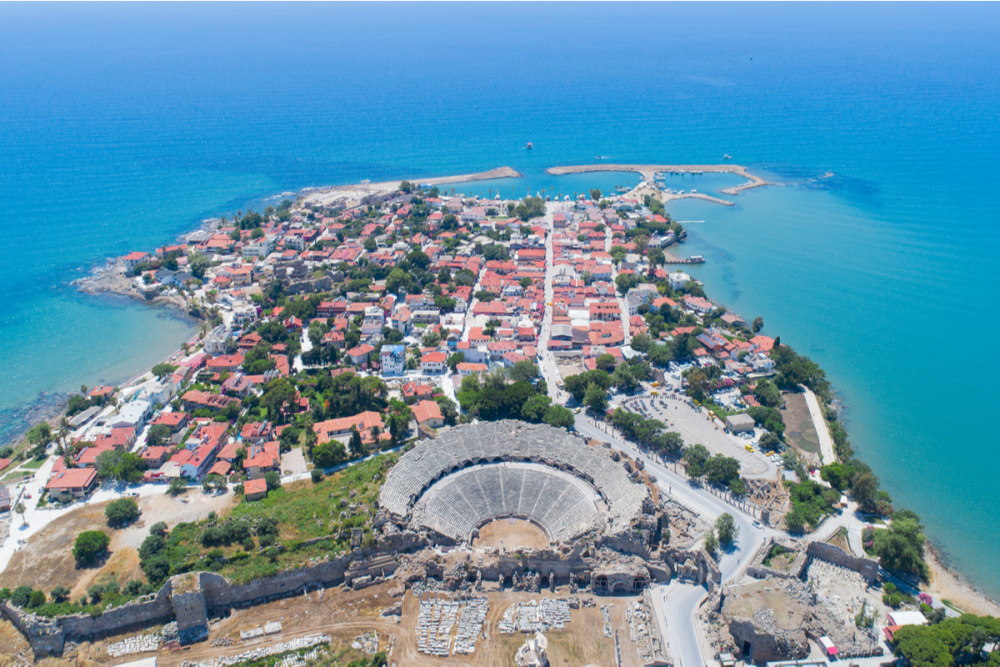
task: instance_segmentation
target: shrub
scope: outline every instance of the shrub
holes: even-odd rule
[[[140,511],[137,503],[134,498],[120,498],[109,503],[105,509],[105,515],[108,525],[112,527],[123,527],[135,521],[140,516]]]
[[[281,485],[280,474],[274,471],[270,471],[264,474],[265,479],[268,492],[269,491],[279,488]]]
[[[101,557],[106,554],[110,541],[109,536],[102,531],[95,530],[80,532],[75,541],[72,551],[77,567],[86,567],[93,564]]]
[[[10,601],[13,605],[24,608],[28,607],[32,591],[31,587],[22,585],[17,587],[11,592]]]

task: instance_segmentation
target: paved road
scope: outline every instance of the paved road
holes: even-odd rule
[[[621,320],[623,327],[624,345],[628,345],[631,343],[630,322],[629,310],[625,300],[618,290],[616,281],[618,274],[618,267],[612,262],[612,269],[611,284],[615,291],[615,297],[621,313]],[[610,226],[605,226],[605,251],[610,253],[613,243],[613,235]]]
[[[554,295],[553,281],[554,277],[554,229],[552,221],[554,205],[550,202],[546,207],[546,213],[541,222],[546,230],[544,296],[545,307],[539,339],[539,369],[546,382],[549,393],[554,403],[563,404],[569,397],[568,393],[559,388],[558,383],[561,379],[555,359],[548,349],[548,344],[550,339],[553,314],[553,308],[547,304],[553,303]]]
[[[655,475],[662,490],[674,500],[690,509],[711,523],[726,511],[732,515],[739,530],[739,537],[734,549],[722,555],[719,566],[724,583],[739,575],[766,538],[778,533],[772,529],[755,527],[751,516],[701,488],[691,486],[686,479],[666,465],[639,451],[634,446],[599,428],[585,416],[577,415],[576,428],[581,435],[611,442],[613,446],[644,461],[647,470]],[[661,633],[675,662],[678,667],[700,666],[706,664],[696,622],[696,614],[708,591],[703,587],[675,581],[666,586],[656,586],[652,592]]]
[[[584,415],[577,415],[575,427],[582,436],[600,439],[644,462],[647,470],[654,475],[663,492],[710,523],[727,511],[734,517],[740,535],[734,547],[722,555],[719,564],[723,582],[729,581],[740,573],[766,538],[775,532],[768,528],[758,528],[753,525],[753,517],[702,488],[689,485],[688,480],[665,464],[641,452],[633,445],[620,438],[605,424],[594,422]],[[696,614],[707,593],[704,587],[674,581],[666,586],[655,586],[652,595],[655,615],[671,656],[679,667],[694,667],[706,664],[696,622]],[[539,342],[539,367],[555,403],[563,403],[569,395],[557,388],[559,376],[554,357],[548,349],[553,307],[546,305]],[[550,204],[543,222],[547,230],[546,255],[545,302],[550,303],[553,297],[553,240],[552,211],[554,207]],[[623,319],[627,324],[628,310],[620,299]],[[610,247],[610,232],[606,239],[606,247]]]

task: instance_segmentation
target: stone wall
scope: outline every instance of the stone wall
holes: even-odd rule
[[[182,639],[196,641],[204,637],[209,617],[221,615],[236,607],[244,607],[301,593],[309,586],[355,585],[360,582],[374,583],[393,573],[399,562],[397,554],[426,545],[426,540],[412,533],[400,533],[385,537],[377,547],[359,549],[316,565],[292,570],[245,584],[234,584],[217,574],[204,572],[177,576],[187,578],[184,587],[173,592],[173,578],[164,584],[153,599],[130,603],[95,616],[80,614],[49,619],[41,618],[0,602],[0,614],[10,619],[31,644],[36,655],[61,655],[65,642],[91,641],[177,620]]]
[[[834,545],[821,542],[811,542],[807,548],[807,553],[810,558],[817,558],[858,572],[870,584],[878,578],[879,568],[878,563],[871,559],[853,556]]]
[[[11,620],[31,644],[36,656],[61,654],[65,641],[92,641],[107,636],[127,632],[171,621],[174,616],[170,582],[166,582],[153,599],[130,603],[107,611],[99,616],[77,614],[50,619],[39,617],[3,603],[0,607],[4,616]]]
[[[667,547],[662,552],[663,561],[679,579],[691,581],[697,585],[704,585],[710,592],[721,583],[721,573],[715,560],[707,554],[704,550],[690,551]]]

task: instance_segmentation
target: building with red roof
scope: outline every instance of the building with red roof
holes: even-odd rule
[[[379,439],[386,440],[392,438],[386,430],[380,413],[372,411],[366,411],[356,415],[318,422],[312,426],[317,436],[317,444],[341,438],[351,433],[353,427],[359,431],[363,443],[370,443],[375,442],[377,430]]]
[[[59,502],[69,502],[80,499],[88,495],[97,486],[97,475],[96,470],[89,468],[67,468],[53,475],[45,486],[46,490],[50,498]]]
[[[431,400],[422,400],[412,406],[411,410],[415,420],[419,426],[424,426],[432,428],[439,428],[444,425],[444,418],[439,405],[435,402]]]
[[[243,463],[243,468],[249,479],[255,479],[263,477],[268,472],[280,472],[280,449],[278,441],[269,441],[263,443],[251,445],[247,451],[247,455]]]
[[[257,500],[265,498],[268,492],[266,480],[263,478],[259,478],[246,481],[243,486],[246,500],[251,501]]]

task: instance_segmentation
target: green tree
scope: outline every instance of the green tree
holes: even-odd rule
[[[188,267],[192,275],[199,280],[203,280],[211,263],[208,257],[204,254],[195,252],[189,255],[188,262]]]
[[[527,221],[533,218],[540,217],[545,214],[545,203],[543,199],[539,197],[527,197],[513,209],[513,214],[522,220]]]
[[[77,567],[86,567],[93,564],[99,559],[107,553],[107,549],[110,543],[110,539],[108,535],[102,531],[97,530],[83,531],[76,537],[72,551]]]
[[[717,518],[715,523],[715,527],[718,537],[718,539],[722,546],[727,547],[731,545],[736,539],[739,533],[739,529],[735,522],[734,517],[729,513],[724,513]]]
[[[538,375],[538,368],[533,362],[526,360],[515,362],[509,371],[509,375],[512,381],[516,382],[520,381],[532,383]]]
[[[708,459],[704,465],[706,479],[711,483],[724,487],[728,487],[732,481],[739,478],[740,469],[740,465],[737,459],[722,455],[717,454]]]
[[[151,371],[153,375],[159,378],[172,373],[177,369],[177,366],[169,363],[158,363],[152,367]]]
[[[870,512],[876,511],[877,503],[879,487],[877,478],[871,472],[862,472],[853,476],[850,487],[851,495],[863,510]]]
[[[758,382],[754,391],[754,395],[761,405],[768,407],[775,408],[780,407],[782,400],[780,391],[776,385],[769,380],[763,379]]]
[[[100,453],[96,459],[96,470],[99,478],[114,480],[127,483],[137,483],[141,481],[146,467],[145,463],[140,456],[134,453],[116,449],[112,449]]]
[[[413,266],[422,270],[426,270],[431,261],[428,255],[419,249],[415,249],[406,256],[406,261]]]
[[[893,638],[894,652],[915,667],[944,667],[952,665],[1000,665],[1000,651],[994,646],[992,652],[984,659],[982,653],[986,644],[1000,642],[1000,618],[965,614],[955,618],[947,618],[938,623],[930,625],[908,625],[897,630]]]
[[[615,369],[616,364],[616,360],[614,356],[608,353],[605,353],[598,356],[595,360],[596,368],[609,373]]]
[[[793,506],[793,508],[785,515],[785,524],[788,531],[794,533],[802,533],[805,527],[805,519],[803,518],[801,510]]]
[[[455,352],[449,356],[447,360],[447,364],[452,372],[453,373],[458,372],[456,371],[458,363],[463,363],[465,360],[465,354],[462,352]]]
[[[30,602],[31,594],[33,589],[29,586],[23,585],[17,587],[11,592],[10,599],[11,603],[15,606],[23,608],[27,608]]]
[[[706,472],[706,466],[711,456],[709,450],[703,445],[699,443],[686,448],[683,455],[686,471],[689,476],[696,479],[702,477]]]
[[[29,429],[26,434],[26,438],[29,444],[37,448],[46,445],[53,437],[51,426],[46,422],[40,422]]]
[[[557,428],[571,428],[575,422],[574,414],[568,409],[559,405],[551,405],[546,410],[543,417],[544,423]]]
[[[266,483],[268,491],[279,488],[281,485],[281,479],[279,473],[275,471],[267,471],[264,476]]]
[[[109,503],[105,508],[104,515],[109,526],[117,528],[124,527],[138,519],[140,515],[140,510],[135,498],[129,497],[124,498],[120,498]]]
[[[187,488],[187,484],[184,479],[179,477],[171,479],[167,489],[168,494],[175,497],[185,492]]]
[[[836,462],[820,468],[821,478],[839,491],[845,490],[850,484],[854,472],[851,467],[842,463]]]
[[[704,542],[704,548],[710,555],[714,556],[719,548],[719,543],[714,530],[710,530],[706,536]]]
[[[594,381],[587,388],[584,395],[583,404],[589,409],[600,414],[606,411],[608,402],[607,391]]]
[[[520,416],[527,421],[532,422],[541,422],[545,418],[546,412],[551,406],[551,400],[547,395],[539,394],[535,394],[526,400],[522,407]]]
[[[762,317],[758,316],[753,319],[751,326],[753,333],[759,333],[762,329],[764,325],[764,321]]]
[[[874,531],[872,535],[872,550],[879,558],[880,564],[888,570],[913,574],[925,579],[928,575],[928,569],[924,559],[924,550],[925,538],[918,516],[912,512],[898,511],[894,516],[888,528]]]
[[[168,441],[172,434],[170,428],[164,424],[155,424],[147,430],[146,444],[149,446],[159,446]]]
[[[222,475],[216,474],[208,474],[202,482],[202,488],[204,492],[209,493],[219,491],[223,491],[228,487],[225,479]]]

